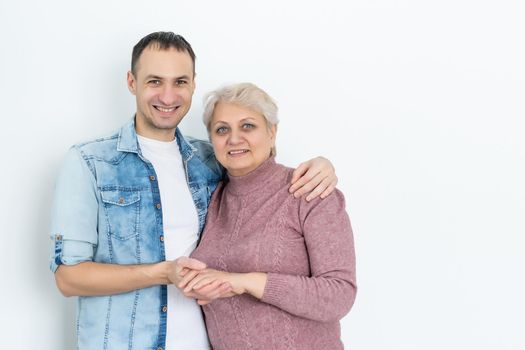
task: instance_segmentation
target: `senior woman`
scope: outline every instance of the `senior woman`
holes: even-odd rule
[[[352,231],[345,207],[343,195],[337,190],[329,197],[308,202],[289,194],[288,189],[293,170],[275,162],[275,140],[277,128],[277,106],[264,91],[249,82],[225,87],[210,93],[206,100],[204,118],[217,159],[228,171],[228,180],[219,186],[212,197],[202,240],[191,256],[206,263],[208,268],[202,271],[190,271],[181,285],[187,294],[213,284],[228,282],[233,290],[228,297],[217,299],[203,306],[209,338],[214,349],[342,349],[339,320],[349,312],[356,296],[355,259]]]

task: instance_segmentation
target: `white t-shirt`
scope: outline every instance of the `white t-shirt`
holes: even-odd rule
[[[145,138],[138,135],[138,140],[143,156],[151,162],[156,172],[162,205],[164,239],[166,260],[173,260],[181,256],[187,256],[195,249],[198,239],[198,229],[199,225],[197,211],[186,181],[186,176],[179,148],[176,140],[166,142]],[[194,299],[186,298],[174,285],[168,285],[168,300],[166,350],[193,350],[210,349],[201,309]]]

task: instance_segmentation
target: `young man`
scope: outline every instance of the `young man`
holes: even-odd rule
[[[183,137],[177,127],[190,108],[195,85],[195,55],[189,43],[181,36],[168,32],[157,32],[144,37],[133,49],[131,70],[127,76],[128,88],[136,97],[136,112],[134,120],[109,137],[73,146],[67,156],[57,182],[53,211],[52,230],[54,249],[51,265],[59,289],[65,296],[78,296],[78,349],[209,349],[201,311],[195,300],[186,298],[175,286],[180,280],[185,268],[200,269],[205,267],[202,263],[185,257],[195,248],[204,224],[208,202],[223,174],[208,143]],[[298,167],[291,191],[298,197],[314,189],[308,196],[327,195],[335,188],[336,179],[330,163],[323,159],[316,159]],[[208,286],[192,296],[204,300],[211,300],[231,291],[228,284]]]

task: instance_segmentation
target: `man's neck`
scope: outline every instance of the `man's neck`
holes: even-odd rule
[[[169,142],[175,139],[175,129],[160,129],[152,127],[145,125],[135,118],[135,130],[137,134],[143,137],[159,141]]]
[[[170,142],[174,140],[175,140],[175,130],[165,133],[151,133],[145,132],[136,128],[136,134],[148,139],[165,142]]]

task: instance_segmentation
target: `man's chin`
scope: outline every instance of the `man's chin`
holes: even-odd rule
[[[174,118],[156,118],[154,121],[153,126],[158,129],[164,130],[175,129],[178,125],[181,119],[176,118],[172,117]]]

